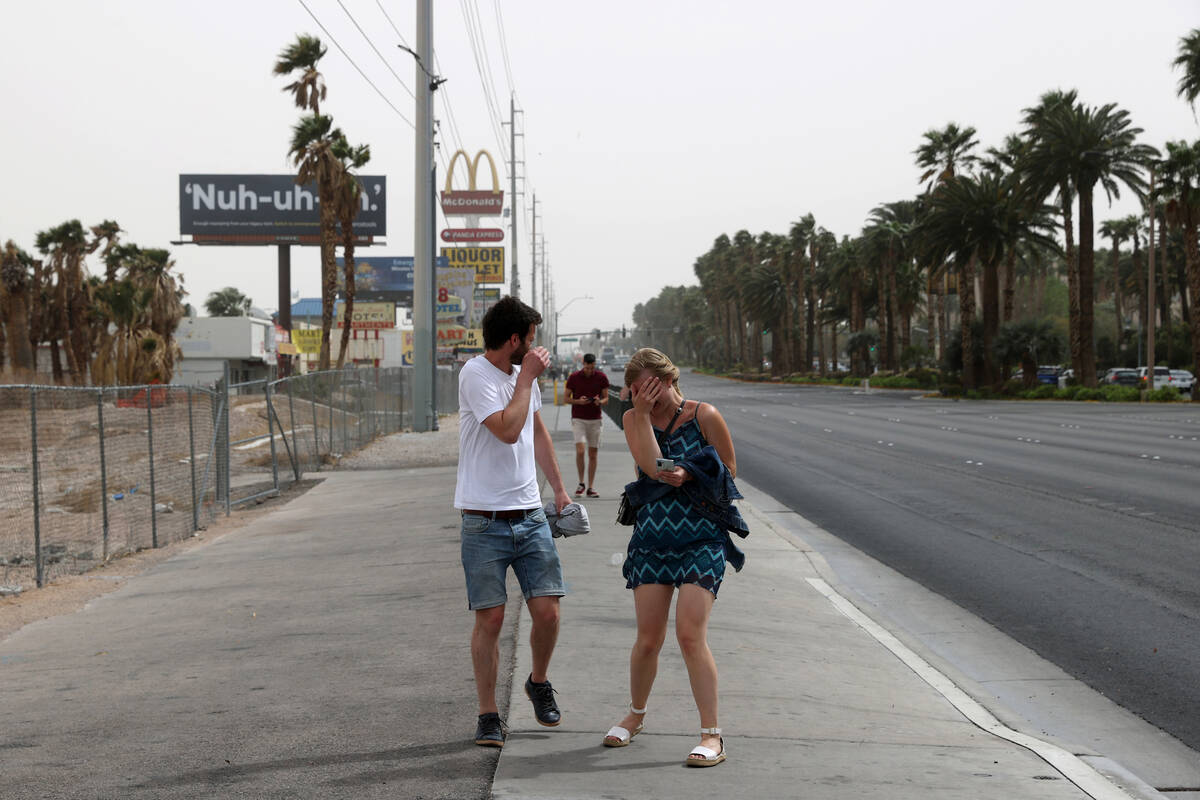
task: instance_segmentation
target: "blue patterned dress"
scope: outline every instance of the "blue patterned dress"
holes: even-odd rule
[[[725,570],[724,532],[714,523],[693,510],[686,496],[678,489],[637,508],[634,528],[623,567],[623,574],[630,589],[642,584],[669,584],[677,587],[685,583],[697,584],[717,595]],[[660,430],[655,430],[665,457],[679,460],[700,451],[707,443],[693,414],[691,419],[675,428],[664,441]]]

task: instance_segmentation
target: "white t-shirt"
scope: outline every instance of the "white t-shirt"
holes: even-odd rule
[[[482,423],[487,417],[506,408],[514,395],[520,366],[514,364],[512,373],[508,374],[497,368],[481,354],[464,363],[459,375],[460,443],[454,506],[459,509],[494,510],[529,509],[541,506],[537,477],[533,436],[533,417],[542,406],[540,392],[536,384],[532,387],[528,413],[517,442],[513,445],[505,444]]]

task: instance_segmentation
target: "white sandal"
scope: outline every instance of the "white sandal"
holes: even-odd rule
[[[612,727],[606,734],[603,741],[604,746],[609,747],[623,747],[628,745],[633,737],[640,733],[644,728],[644,722],[639,722],[636,728],[631,731],[619,726]],[[636,708],[630,703],[630,711],[635,714],[644,715],[648,709],[644,708]]]
[[[726,759],[726,755],[722,736],[721,741],[721,748],[719,752],[701,745],[693,748],[685,762],[688,766],[699,767],[709,767],[720,763]],[[721,736],[722,730],[715,727],[713,728],[701,728],[701,735]]]

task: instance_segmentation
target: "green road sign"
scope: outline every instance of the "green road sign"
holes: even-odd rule
[[[579,338],[575,337],[563,337],[558,340],[564,342],[577,342]]]

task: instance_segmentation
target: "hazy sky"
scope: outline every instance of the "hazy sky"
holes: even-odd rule
[[[527,190],[536,191],[558,308],[580,295],[559,320],[562,333],[630,322],[633,307],[668,285],[696,283],[692,265],[720,233],[782,231],[807,211],[837,235],[857,233],[872,206],[910,196],[919,188],[912,153],[924,131],[952,121],[977,127],[983,147],[996,144],[1017,126],[1021,110],[1051,88],[1076,88],[1087,104],[1115,102],[1128,109],[1149,144],[1200,136],[1191,109],[1175,96],[1177,40],[1200,23],[1197,0],[950,2],[714,2],[518,0],[434,0],[434,43],[457,133],[470,153],[485,147],[499,158],[509,140],[497,141],[464,19],[475,18],[502,114],[507,117],[510,87],[497,20],[499,1],[513,84],[524,118]],[[275,55],[299,32],[318,34],[330,48],[321,65],[330,92],[323,106],[353,142],[370,144],[373,158],[364,172],[389,177],[388,246],[370,248],[371,255],[412,255],[414,131],[357,72],[298,0],[110,0],[4,4],[0,72],[4,93],[0,235],[32,251],[35,232],[74,217],[89,225],[113,217],[143,246],[164,246],[178,237],[179,173],[286,173],[290,127],[299,115],[271,70]],[[414,45],[413,0],[303,0],[398,112],[413,120],[413,101],[391,70],[412,88],[413,66],[383,12]],[[234,284],[264,309],[276,306],[274,248],[172,248],[197,307],[212,290]],[[293,287],[306,296],[320,296],[317,248],[293,248]],[[528,301],[530,257],[527,192],[519,222],[522,295]],[[1098,197],[1097,221],[1135,210],[1127,198],[1110,211]],[[458,145],[437,102],[446,157]],[[353,25],[351,14],[386,60],[387,66]]]

